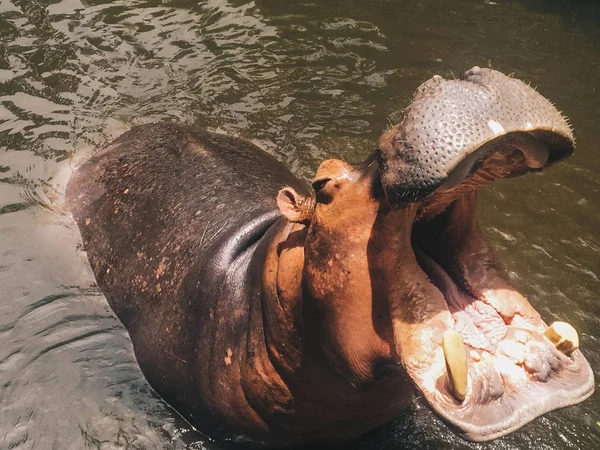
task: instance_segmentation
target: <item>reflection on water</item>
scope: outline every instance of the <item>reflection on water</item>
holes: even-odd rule
[[[204,441],[149,389],[135,363],[129,339],[97,290],[73,224],[61,208],[62,194],[72,165],[133,124],[162,120],[190,123],[250,138],[288,164],[300,177],[309,177],[321,160],[334,156],[356,161],[372,150],[380,131],[398,120],[416,85],[436,72],[448,77],[476,64],[496,68],[533,82],[571,117],[579,144],[575,157],[543,174],[499,183],[480,195],[482,224],[509,268],[512,279],[548,321],[567,319],[580,331],[584,352],[600,379],[600,310],[596,296],[600,289],[600,215],[600,161],[595,152],[600,136],[599,113],[600,35],[598,6],[590,1],[571,2],[482,0],[301,2],[222,0],[194,1],[0,0],[0,448],[36,449],[57,448],[221,448]],[[600,449],[600,401],[597,394],[587,403],[548,415],[508,437],[487,445],[468,444],[457,438],[419,401],[394,423],[344,448],[358,449],[449,448],[516,449]]]

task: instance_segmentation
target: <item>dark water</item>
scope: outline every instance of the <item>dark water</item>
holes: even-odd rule
[[[96,287],[73,225],[61,207],[63,189],[72,164],[132,125],[162,119],[192,124],[250,138],[288,164],[299,176],[310,177],[320,161],[333,156],[356,161],[372,150],[380,132],[397,121],[417,84],[436,73],[450,77],[474,65],[490,66],[532,82],[571,118],[579,148],[570,160],[539,175],[497,183],[480,194],[482,226],[506,263],[516,286],[528,296],[547,321],[566,319],[580,331],[583,350],[600,380],[600,217],[597,209],[600,204],[600,7],[593,1],[505,0],[371,1],[198,1],[0,0],[0,449],[183,449],[218,448],[193,431],[149,389],[136,365],[126,332],[114,317]],[[469,444],[454,436],[419,400],[393,424],[343,448],[366,449],[476,448],[481,449],[600,449],[600,396],[596,394],[584,404],[549,414],[508,437],[486,445]]]

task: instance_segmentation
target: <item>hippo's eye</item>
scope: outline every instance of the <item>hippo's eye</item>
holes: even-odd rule
[[[313,180],[312,186],[315,192],[317,193],[332,179],[328,178],[321,178],[314,181]]]

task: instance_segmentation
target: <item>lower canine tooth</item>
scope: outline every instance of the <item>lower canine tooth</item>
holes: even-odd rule
[[[579,347],[579,339],[577,331],[569,324],[565,322],[557,321],[552,324],[544,333],[544,335],[549,341],[553,343],[558,350],[566,354],[570,353]]]
[[[454,330],[448,330],[444,332],[442,344],[450,386],[454,397],[460,401],[464,400],[466,396],[467,383],[468,377],[467,356],[463,340],[459,333]]]

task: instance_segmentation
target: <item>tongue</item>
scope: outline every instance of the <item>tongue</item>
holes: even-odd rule
[[[449,309],[455,321],[455,330],[460,333],[465,343],[474,348],[486,350],[493,354],[498,344],[507,334],[507,327],[502,318],[493,307],[470,296],[460,289],[444,269],[418,247],[414,245],[415,254],[420,265],[431,281],[441,292],[445,298]]]

